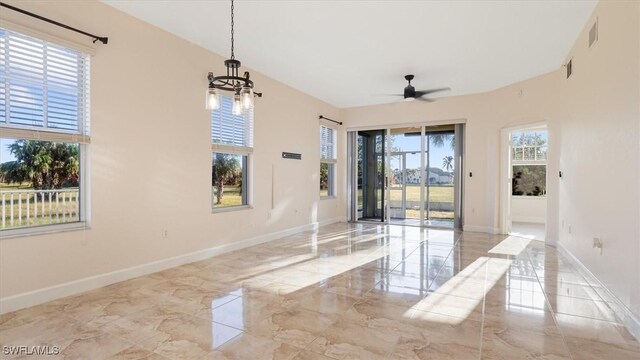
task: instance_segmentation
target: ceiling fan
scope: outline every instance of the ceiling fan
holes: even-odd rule
[[[415,90],[414,86],[411,85],[411,81],[414,79],[414,75],[410,74],[403,77],[408,81],[408,85],[404,89],[404,94],[394,94],[394,96],[403,96],[405,100],[417,100],[429,102],[435,101],[436,100],[426,98],[423,96],[442,91],[451,90],[447,87],[427,90]]]

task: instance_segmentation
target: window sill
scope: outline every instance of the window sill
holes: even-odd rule
[[[546,195],[539,196],[529,195],[511,195],[512,198],[523,199],[546,199]]]
[[[15,238],[36,236],[83,230],[89,230],[91,229],[86,222],[77,222],[73,223],[48,225],[33,227],[29,227],[10,229],[0,231],[0,239],[6,239]]]
[[[329,200],[336,199],[336,196],[322,196],[321,195],[320,200]]]
[[[253,209],[253,206],[249,205],[243,205],[239,206],[234,206],[222,207],[214,208],[212,209],[212,213],[221,213],[237,211],[252,209]]]

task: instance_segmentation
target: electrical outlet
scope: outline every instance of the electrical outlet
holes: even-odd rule
[[[164,238],[168,238],[168,230],[166,229],[162,229],[161,232],[161,237]]]
[[[569,223],[568,229],[568,233],[571,234],[572,232],[572,227]]]

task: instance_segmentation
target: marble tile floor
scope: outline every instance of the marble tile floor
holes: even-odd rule
[[[196,263],[192,263],[0,316],[0,342],[3,359],[35,359],[39,357],[7,352],[11,346],[47,346],[58,355],[40,357],[48,359],[453,359],[640,359],[640,344],[627,332],[598,293],[556,250],[538,241],[518,237],[396,226],[337,223]]]
[[[545,224],[538,223],[518,222],[513,222],[511,228],[510,234],[521,237],[544,241],[546,236]]]

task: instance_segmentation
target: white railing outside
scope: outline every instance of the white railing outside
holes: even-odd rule
[[[513,145],[512,148],[512,161],[543,161],[547,159],[547,145],[534,146],[530,145]]]
[[[1,225],[0,229],[5,229],[62,223],[75,222],[79,221],[80,205],[79,192],[78,188],[67,188],[65,189],[41,190],[0,190],[1,208]]]

